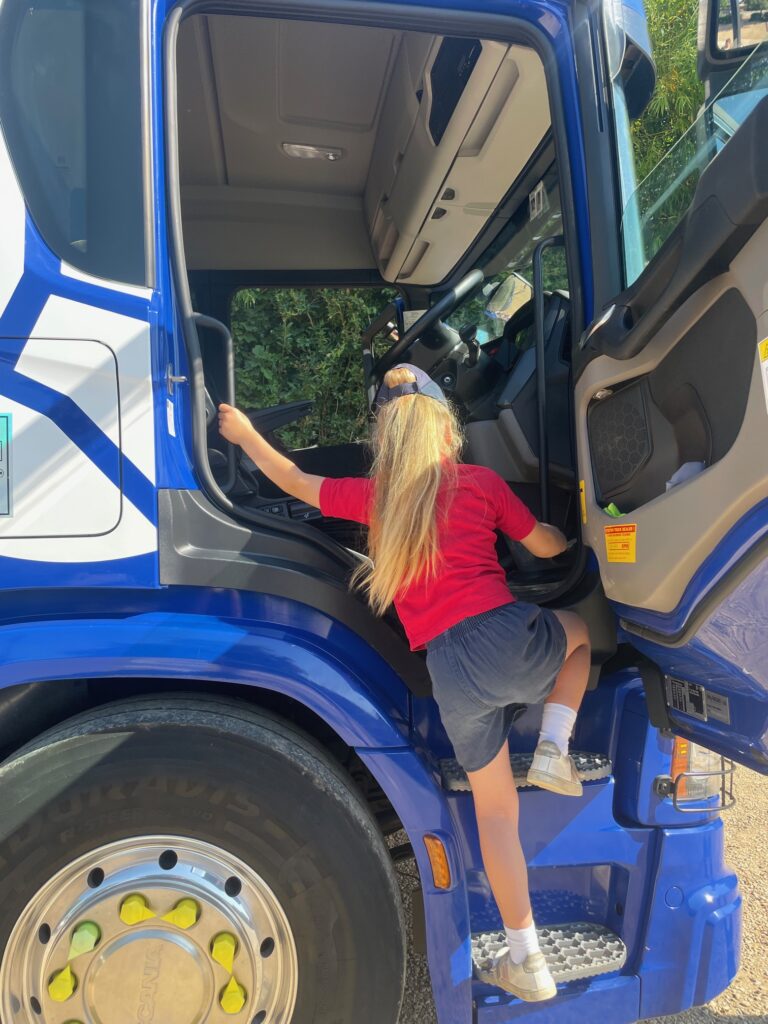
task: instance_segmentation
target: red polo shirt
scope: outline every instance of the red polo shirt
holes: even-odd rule
[[[437,575],[427,581],[418,581],[397,596],[395,606],[407,634],[412,650],[416,650],[461,620],[514,601],[496,554],[496,529],[515,540],[523,540],[536,525],[536,519],[498,474],[487,468],[473,465],[459,465],[457,486],[446,517],[439,516],[438,538],[441,560]],[[320,491],[320,508],[324,515],[369,524],[374,482],[369,478],[339,478],[324,478]],[[445,488],[437,501],[445,500]]]

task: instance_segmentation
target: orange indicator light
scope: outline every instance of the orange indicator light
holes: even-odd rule
[[[451,873],[447,854],[442,840],[437,836],[430,834],[425,834],[424,841],[430,861],[435,887],[439,889],[449,889],[451,885]]]

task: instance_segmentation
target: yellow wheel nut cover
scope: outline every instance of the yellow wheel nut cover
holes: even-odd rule
[[[157,915],[149,908],[146,898],[139,894],[133,894],[126,897],[121,904],[119,916],[122,922],[127,925],[134,925],[153,918]]]
[[[56,1002],[63,1002],[69,999],[74,992],[77,984],[76,979],[69,964],[65,968],[57,972],[52,978],[48,986],[48,992],[51,999]]]
[[[197,903],[194,900],[186,898],[178,902],[173,909],[162,917],[163,920],[175,925],[180,928],[185,930],[193,926],[198,920],[200,913]]]
[[[224,968],[228,974],[232,973],[234,960],[237,949],[237,940],[232,934],[226,933],[219,933],[213,940],[211,944],[211,957]]]
[[[94,949],[100,940],[101,936],[100,928],[93,922],[83,922],[76,927],[71,938],[68,956],[69,961],[85,953],[90,952]]]
[[[220,999],[220,1005],[224,1012],[228,1014],[235,1014],[240,1012],[244,1007],[246,1000],[246,993],[244,989],[233,976],[222,993]]]

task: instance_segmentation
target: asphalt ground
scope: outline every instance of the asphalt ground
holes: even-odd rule
[[[709,1004],[673,1016],[653,1019],[664,1024],[768,1024],[768,892],[768,779],[744,768],[737,768],[734,783],[737,805],[724,816],[727,861],[739,876],[744,903],[742,959],[739,974],[730,987]],[[409,950],[405,999],[399,1024],[436,1024],[425,957]],[[411,896],[417,885],[414,862],[399,863],[398,868],[407,920],[410,921]]]

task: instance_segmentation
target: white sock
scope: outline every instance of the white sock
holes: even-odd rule
[[[555,703],[545,703],[544,708],[539,742],[547,740],[554,742],[559,748],[563,754],[568,754],[570,737],[577,717],[577,712],[567,706]]]
[[[535,924],[531,923],[528,927],[520,929],[505,928],[507,940],[512,960],[516,964],[522,964],[528,955],[540,951],[539,941],[536,932]]]

